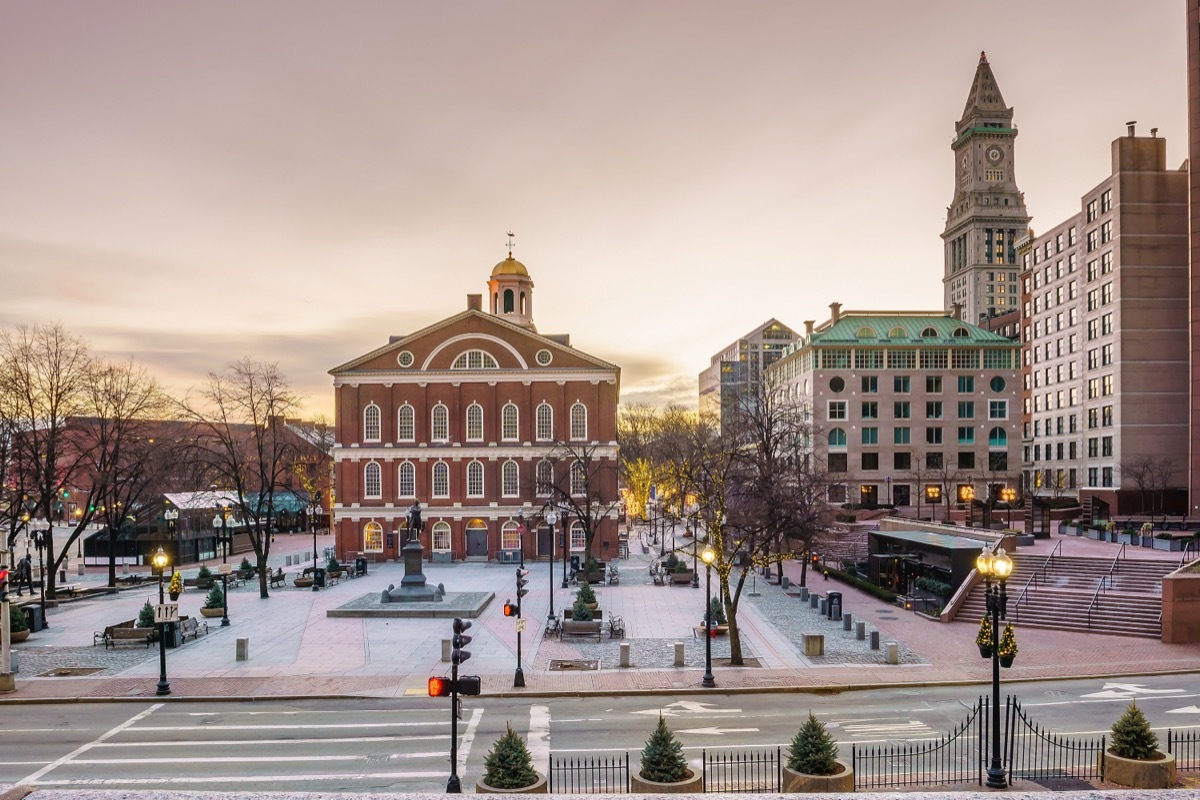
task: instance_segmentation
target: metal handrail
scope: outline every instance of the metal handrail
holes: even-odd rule
[[[1197,555],[1200,555],[1200,538],[1192,538],[1186,542],[1182,552],[1179,567],[1180,569],[1187,563],[1187,556],[1193,545],[1197,545]]]
[[[1113,574],[1116,570],[1119,564],[1120,559],[1125,555],[1126,544],[1122,543],[1118,552],[1107,574],[1101,578],[1090,602],[1087,610],[1088,628],[1091,629],[1091,622],[1092,612],[1095,605],[1101,592],[1107,585],[1111,588],[1113,580]]]
[[[1016,601],[1013,606],[1013,615],[1014,621],[1019,621],[1019,607],[1021,602],[1026,598],[1028,591],[1032,585],[1041,585],[1037,583],[1039,571],[1041,574],[1041,580],[1046,580],[1047,576],[1047,571],[1054,558],[1059,552],[1063,543],[1060,539],[1041,566],[1035,570],[1019,594]]]

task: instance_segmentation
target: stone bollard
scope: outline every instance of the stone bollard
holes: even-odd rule
[[[827,598],[820,598],[819,605],[819,612],[821,616],[827,616]]]
[[[855,624],[856,638],[858,640],[865,640],[865,629],[866,627],[864,622],[860,621]]]
[[[441,661],[445,663],[451,662],[452,658],[452,639],[441,639]]]
[[[129,571],[127,562],[122,562],[121,567],[121,571],[122,575],[127,575]]]
[[[292,556],[290,555],[285,555],[285,566],[289,566],[288,567],[292,566]]]
[[[15,649],[10,651],[10,662],[11,674],[17,674],[20,672],[19,663],[20,651]]]
[[[620,642],[620,659],[619,663],[620,667],[627,668],[631,666],[630,649],[630,642]]]
[[[786,591],[790,586],[790,580],[787,576],[782,576],[780,585],[782,589]]]
[[[899,644],[895,642],[888,642],[886,645],[886,664],[899,664]]]
[[[77,565],[77,573],[79,577],[83,577],[86,575],[85,564],[81,563]]]
[[[803,585],[800,589],[800,601],[807,601],[809,597],[809,589]]]
[[[802,634],[804,647],[804,655],[810,657],[818,657],[824,655],[824,638],[822,634]]]
[[[247,661],[249,658],[249,637],[236,638],[236,648],[235,661]]]
[[[875,630],[870,632],[870,650],[880,650],[880,636],[879,631]]]
[[[684,642],[674,642],[674,666],[679,667],[685,666],[684,649]]]
[[[820,600],[819,596],[814,593],[809,595],[809,603],[811,608],[817,608]]]
[[[843,631],[850,631],[852,628],[852,613],[847,612],[842,615],[843,627]]]

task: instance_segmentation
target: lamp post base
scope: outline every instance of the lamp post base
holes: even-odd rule
[[[171,694],[170,684],[164,680],[160,680],[156,689],[156,696],[163,696]]]
[[[1008,784],[1006,778],[1005,770],[999,766],[993,766],[988,768],[987,772],[988,776],[985,784],[990,788],[997,789],[1002,789],[1007,788]]]
[[[514,677],[514,687],[525,687],[526,685],[523,669],[517,668]]]
[[[714,675],[710,673],[706,673],[702,679],[702,686],[705,688],[715,688],[716,686],[715,679]]]
[[[457,775],[452,775],[447,782],[446,791],[448,793],[462,793],[461,783]]]

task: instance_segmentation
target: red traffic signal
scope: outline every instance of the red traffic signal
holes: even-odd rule
[[[431,697],[445,697],[450,695],[452,682],[450,678],[446,677],[430,677],[428,680],[428,695]]]
[[[4,602],[7,598],[9,571],[7,568],[0,568],[0,602]]]
[[[509,601],[506,601],[503,606],[503,612],[504,616],[509,617],[516,616],[517,612],[515,605]]]

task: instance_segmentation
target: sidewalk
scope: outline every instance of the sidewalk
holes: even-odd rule
[[[326,611],[401,582],[403,564],[372,565],[368,575],[314,592],[288,585],[262,600],[255,582],[229,592],[230,628],[210,618],[210,634],[168,652],[168,677],[174,698],[424,696],[427,677],[449,673],[449,664],[441,661],[442,640],[451,636],[448,619],[329,619]],[[571,603],[575,589],[561,589],[561,564],[530,563],[530,593],[523,599],[527,628],[522,641],[526,689],[512,688],[517,646],[514,620],[502,616],[502,603],[513,595],[513,565],[473,563],[425,565],[428,582],[443,583],[448,591],[491,591],[496,596],[472,626],[471,658],[461,672],[480,675],[488,695],[616,694],[702,691],[704,640],[692,635],[705,610],[704,574],[699,586],[654,586],[647,571],[653,554],[642,554],[635,535],[631,540],[631,558],[619,561],[620,585],[596,587],[606,617],[618,613],[626,622],[633,667],[616,667],[621,642],[605,637],[600,645],[549,640],[542,634],[552,592],[557,615]],[[745,655],[760,666],[729,667],[719,659],[728,654],[728,638],[713,640],[714,670],[719,691],[790,691],[950,683],[991,683],[991,662],[980,658],[974,643],[977,619],[943,625],[884,603],[852,587],[808,573],[808,586],[821,594],[830,589],[842,592],[844,609],[902,649],[901,664],[885,665],[883,650],[875,651],[776,586],[748,577],[738,613]],[[92,646],[92,632],[135,615],[145,600],[158,601],[155,582],[117,594],[67,603],[49,612],[50,626],[14,648],[21,658],[16,692],[0,697],[0,702],[153,697],[158,677],[158,649]],[[1004,681],[1074,677],[1106,677],[1200,670],[1200,645],[1167,645],[1149,639],[1018,628],[1020,652],[1014,667],[1004,671]],[[1058,535],[1022,552],[1047,552],[1061,540],[1062,553],[1114,557],[1119,546]],[[280,534],[273,548],[271,568],[312,549],[312,536]],[[800,632],[826,633],[826,657],[806,658],[797,643]],[[180,613],[195,617],[206,593],[190,588],[180,599]],[[598,670],[553,671],[552,661],[598,660]],[[250,660],[235,661],[235,639],[249,639]],[[687,667],[672,667],[675,641],[684,643]],[[800,563],[787,563],[784,573],[798,583]],[[1180,557],[1147,549],[1131,557]],[[94,567],[86,580],[104,583],[107,575]],[[58,677],[42,677],[57,670],[78,671]],[[318,552],[332,540],[325,535],[318,542]]]

